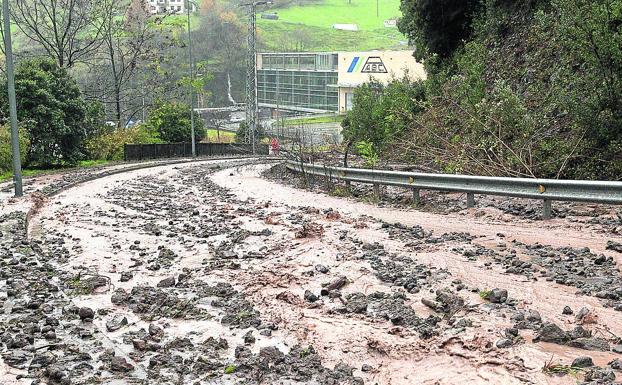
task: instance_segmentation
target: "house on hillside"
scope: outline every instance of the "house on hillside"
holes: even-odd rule
[[[151,14],[161,14],[165,13],[182,14],[188,11],[186,9],[187,0],[148,0],[148,9]],[[196,12],[196,5],[192,2],[190,2],[191,6],[191,12]]]

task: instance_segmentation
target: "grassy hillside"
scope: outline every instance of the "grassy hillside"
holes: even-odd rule
[[[350,3],[346,0],[323,0],[311,5],[295,6],[284,9],[277,10],[280,21],[291,23],[300,23],[311,26],[326,27],[330,28],[334,23],[342,23],[357,24],[359,29],[368,31],[383,28],[383,21],[389,19],[393,19],[400,16],[399,6],[401,1],[397,0],[354,0]],[[376,14],[378,4],[378,16]]]
[[[395,28],[384,28],[384,20],[400,18],[400,0],[364,0],[344,0],[323,0],[307,5],[297,5],[281,8],[258,8],[258,32],[262,50],[273,51],[349,51],[383,49],[406,49],[406,38]],[[185,15],[173,15],[165,18],[165,24],[186,28],[187,19]],[[357,24],[359,31],[343,31],[332,28],[333,24]],[[261,11],[278,14],[279,20],[261,19]],[[195,13],[191,18],[191,27],[194,31],[199,27],[200,17]]]
[[[258,25],[260,32],[260,37],[264,45],[264,49],[274,51],[328,51],[339,50],[348,51],[361,50],[406,48],[406,38],[395,28],[384,28],[384,20],[400,17],[399,0],[378,0],[378,15],[377,17],[376,0],[352,0],[351,4],[346,0],[324,0],[312,4],[271,10],[267,12],[277,12],[279,17],[278,21],[258,18]],[[343,31],[332,28],[333,24],[357,24],[359,31]]]

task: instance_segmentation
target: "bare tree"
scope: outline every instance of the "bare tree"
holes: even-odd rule
[[[235,103],[232,93],[232,88],[239,84],[240,74],[244,73],[246,53],[247,26],[233,10],[206,0],[201,4],[201,20],[198,30],[192,32],[197,57],[207,64],[209,58],[209,70],[222,74],[222,81],[210,84],[211,94],[222,98],[218,103]]]
[[[105,16],[106,23],[103,33],[103,49],[106,65],[110,69],[111,97],[115,113],[115,120],[118,126],[122,125],[124,91],[138,67],[140,60],[150,52],[150,43],[153,31],[149,26],[145,0],[133,0],[126,13],[126,17],[123,22],[114,16],[118,13],[114,6],[109,8]]]
[[[174,37],[177,33],[176,26],[170,26],[163,22],[168,14],[151,16],[147,9],[146,0],[133,0],[125,11],[118,3],[113,7],[106,10],[104,28],[102,38],[103,43],[92,59],[88,71],[80,71],[82,75],[81,82],[86,98],[103,104],[108,117],[119,127],[141,115],[145,116],[148,109],[158,100],[164,101],[178,98],[182,87],[178,73],[174,69],[179,67],[180,49],[183,49],[182,42]],[[123,19],[116,15],[126,13]]]
[[[49,56],[55,59],[59,66],[67,68],[74,66],[76,63],[90,59],[95,51],[97,51],[103,42],[102,37],[106,28],[106,14],[114,0],[13,0],[11,10],[13,19],[23,34],[43,48]]]

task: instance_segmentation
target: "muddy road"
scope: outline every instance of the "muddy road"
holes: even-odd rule
[[[437,213],[363,203],[298,189],[261,175],[274,165],[249,161],[212,161],[164,166],[126,172],[83,183],[49,199],[28,202],[38,208],[25,227],[23,202],[4,200],[1,207],[0,314],[0,384],[552,384],[611,384],[622,378],[622,277],[618,267],[622,260],[621,237],[600,225],[566,218],[545,222],[524,219],[500,220],[473,210]]]

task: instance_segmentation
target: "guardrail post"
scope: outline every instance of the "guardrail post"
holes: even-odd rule
[[[413,188],[413,203],[415,206],[419,206],[421,202],[420,193],[420,189],[418,188]]]
[[[380,185],[378,183],[374,183],[373,186],[373,192],[376,199],[379,199],[380,197]]]
[[[543,200],[543,214],[542,218],[546,220],[551,219],[552,215],[552,204],[551,200],[547,199]]]
[[[467,193],[467,208],[474,208],[475,206],[475,197],[474,193]]]

